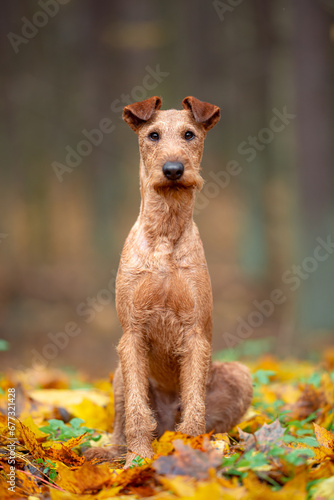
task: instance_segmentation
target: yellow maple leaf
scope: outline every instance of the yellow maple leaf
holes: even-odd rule
[[[78,404],[73,404],[68,407],[72,414],[76,417],[80,418],[84,421],[84,425],[90,428],[105,431],[103,430],[108,430],[109,425],[107,411],[105,407],[101,406],[90,400],[85,398]]]
[[[227,454],[228,454],[229,450],[229,443],[227,443],[225,439],[217,439],[219,440],[212,441],[210,442],[213,448],[219,451],[222,455]]]
[[[61,389],[45,389],[41,390],[35,390],[29,391],[29,396],[39,402],[58,407],[68,408],[74,404],[80,404],[84,399],[88,399],[98,405],[103,406],[107,405],[110,399],[110,396],[102,391],[95,389],[86,390],[88,389],[63,390]]]
[[[29,417],[22,421],[22,423],[23,425],[31,430],[35,436],[38,441],[42,441],[46,439],[48,435],[48,434],[40,430],[30,415]]]
[[[164,486],[178,496],[190,496],[194,495],[196,488],[196,481],[192,478],[182,476],[166,477],[160,476],[159,480]]]
[[[212,481],[208,483],[198,483],[198,486],[193,494],[182,496],[182,500],[188,500],[192,499],[199,500],[219,500],[222,498],[229,500],[227,495],[222,496],[222,488],[216,481]],[[231,495],[231,499],[234,499],[235,497]]]
[[[156,457],[161,456],[166,456],[173,451],[174,447],[172,443],[173,442],[168,442],[155,439],[152,444],[153,450]]]
[[[238,429],[239,427],[242,431],[243,430],[247,429],[247,431],[252,433],[263,426],[266,423],[270,422],[270,421],[269,417],[263,415],[258,412],[253,412],[253,414],[247,418],[246,418],[235,427],[233,429],[233,434],[237,436],[238,436]],[[231,431],[230,434],[232,434]]]

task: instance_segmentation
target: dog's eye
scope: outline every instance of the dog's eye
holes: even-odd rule
[[[193,139],[195,136],[195,134],[191,131],[186,131],[184,136],[187,141],[188,139],[188,141]]]
[[[153,141],[155,141],[155,142],[159,140],[160,137],[158,133],[156,132],[151,132],[148,137]]]

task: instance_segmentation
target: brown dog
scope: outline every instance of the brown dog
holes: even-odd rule
[[[118,348],[120,363],[114,376],[115,420],[111,448],[92,448],[85,456],[109,459],[128,448],[126,466],[130,465],[134,456],[152,457],[152,439],[167,430],[176,430],[189,435],[196,435],[208,431],[225,432],[240,421],[252,400],[252,383],[248,368],[238,363],[211,363],[212,307],[211,285],[201,240],[192,216],[196,191],[201,189],[200,163],[206,134],[220,119],[219,107],[188,97],[183,100],[183,110],[159,111],[162,102],[158,96],[124,107],[123,118],[139,137],[141,206],[139,216],[124,245],[116,283],[116,305],[123,332]]]

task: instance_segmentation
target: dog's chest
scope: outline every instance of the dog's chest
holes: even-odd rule
[[[166,342],[168,337],[174,343],[176,338],[182,337],[182,332],[189,329],[197,322],[204,324],[207,316],[211,314],[211,287],[202,247],[197,241],[196,236],[173,244],[166,238],[160,238],[151,245],[142,232],[136,230],[127,241],[122,257],[117,280],[117,288],[116,301],[118,315],[123,327],[132,329],[135,327],[146,332],[149,338],[152,334],[152,342]]]
[[[160,238],[153,248],[151,247],[149,251],[148,250],[144,251],[141,255],[141,259],[144,266],[148,271],[154,272],[160,275],[161,279],[165,279],[165,274],[171,275],[173,271],[182,265],[182,257],[177,256],[173,244],[166,238]]]
[[[145,317],[146,314],[145,323],[147,324],[159,322],[161,328],[168,328],[171,322],[179,321],[182,322],[194,311],[195,303],[194,291],[189,280],[187,278],[187,272],[165,261],[165,265],[153,271],[145,273],[134,295],[133,303],[138,311],[140,310]]]

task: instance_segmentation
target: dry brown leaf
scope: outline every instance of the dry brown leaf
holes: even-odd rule
[[[285,430],[281,425],[278,419],[270,424],[265,424],[258,430],[253,434],[246,433],[239,429],[239,436],[241,440],[240,444],[244,447],[245,451],[255,447],[261,451],[264,452],[269,450],[272,444],[281,445],[282,443],[282,438],[285,432]]]
[[[175,454],[167,456],[162,456],[151,465],[159,474],[168,475],[177,475],[194,477],[198,479],[206,479],[209,475],[209,469],[217,467],[221,462],[221,454],[211,447],[205,453],[199,449],[195,449],[184,443],[180,440],[174,441]]]

